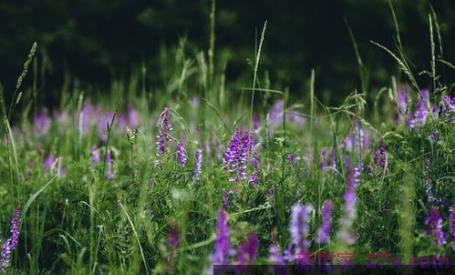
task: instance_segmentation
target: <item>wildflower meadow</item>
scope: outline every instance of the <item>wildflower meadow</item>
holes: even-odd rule
[[[56,104],[35,101],[37,93],[46,93],[46,88],[40,88],[40,43],[33,43],[28,54],[24,48],[23,68],[12,91],[0,87],[1,128],[0,133],[0,238],[2,245],[0,256],[0,272],[9,274],[223,274],[217,267],[224,266],[237,274],[252,274],[251,268],[258,268],[262,273],[285,274],[290,266],[299,274],[299,267],[337,268],[349,265],[372,268],[393,267],[445,269],[455,263],[455,109],[454,80],[443,77],[444,72],[455,68],[443,55],[452,48],[443,48],[437,13],[428,8],[428,25],[421,38],[430,41],[431,57],[425,68],[416,68],[408,58],[400,34],[399,21],[391,3],[388,11],[397,22],[391,33],[397,44],[389,46],[373,40],[368,47],[397,66],[382,84],[370,85],[362,54],[353,35],[351,48],[359,70],[348,96],[335,105],[327,104],[318,88],[318,70],[310,68],[301,72],[307,85],[298,93],[273,84],[273,70],[267,71],[260,66],[267,55],[268,31],[274,23],[265,21],[257,33],[253,56],[241,79],[229,82],[224,71],[226,65],[217,53],[215,33],[211,33],[208,49],[192,51],[184,41],[162,53],[160,67],[134,69],[127,80],[113,79],[109,90],[83,85],[70,76],[61,89]],[[160,81],[148,85],[144,76],[160,72]],[[217,17],[213,0],[210,16]],[[213,18],[208,26],[216,26]]]

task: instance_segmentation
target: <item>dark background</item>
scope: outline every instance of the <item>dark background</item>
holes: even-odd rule
[[[208,49],[210,0],[136,0],[112,0],[108,1],[92,0],[71,1],[67,0],[2,0],[0,4],[0,81],[5,88],[7,95],[11,93],[33,40],[38,42],[40,55],[46,57],[48,64],[41,85],[49,95],[56,93],[62,84],[65,73],[85,83],[106,90],[114,79],[127,79],[132,70],[143,62],[147,65],[150,76],[155,73],[157,55],[161,47],[176,45],[181,37],[186,37],[193,48]],[[218,0],[216,19],[216,53],[228,53],[230,57],[226,71],[228,80],[234,80],[251,71],[246,59],[253,58],[256,32],[258,36],[266,19],[268,23],[262,59],[261,70],[269,70],[272,83],[289,88],[296,94],[306,86],[311,68],[316,70],[318,91],[329,90],[340,98],[359,86],[356,60],[345,22],[347,20],[355,35],[365,64],[370,72],[371,88],[390,84],[390,76],[398,72],[396,63],[386,54],[368,41],[374,40],[394,49],[393,20],[386,0],[315,0],[311,1],[277,0]],[[454,30],[455,0],[397,0],[393,1],[400,25],[405,51],[416,71],[430,68],[430,49],[428,23],[431,2],[438,16],[442,32],[445,59],[454,62],[455,56],[452,49],[455,44]],[[444,69],[444,78],[451,81],[450,69]],[[419,79],[425,87],[428,79],[423,77]]]

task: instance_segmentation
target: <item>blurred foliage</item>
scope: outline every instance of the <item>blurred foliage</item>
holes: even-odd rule
[[[0,81],[5,88],[7,95],[12,93],[16,78],[22,69],[23,57],[34,41],[39,43],[38,65],[35,74],[40,88],[50,96],[64,83],[65,76],[73,76],[82,82],[102,88],[110,86],[113,79],[126,79],[144,63],[147,68],[149,81],[157,81],[159,66],[159,52],[177,44],[180,37],[187,37],[189,51],[208,48],[210,0],[183,1],[169,0],[138,1],[118,0],[107,1],[93,0],[66,1],[48,0],[6,0],[0,2],[0,55],[2,59],[0,70]],[[219,0],[216,4],[216,55],[227,59],[226,74],[229,81],[251,76],[252,69],[249,60],[253,60],[255,44],[265,20],[269,22],[263,50],[260,69],[269,72],[270,80],[281,88],[288,87],[295,96],[306,92],[311,68],[316,69],[316,89],[319,93],[330,90],[330,98],[341,99],[359,85],[358,69],[346,22],[352,28],[365,64],[369,71],[371,88],[377,88],[390,82],[390,75],[398,71],[393,59],[369,41],[377,41],[390,48],[395,48],[393,22],[390,10],[386,0],[372,0],[368,1],[350,0],[301,1],[293,0],[278,1],[266,0]],[[451,0],[394,0],[394,4],[398,19],[405,51],[416,71],[429,70],[431,57],[428,18],[431,5],[435,9],[441,30],[446,60],[454,62],[455,54],[449,50],[455,40],[454,31],[455,2]],[[454,77],[453,73],[448,69],[440,75],[446,78]],[[428,77],[422,77],[423,86],[427,85]],[[220,65],[218,71],[225,69]]]

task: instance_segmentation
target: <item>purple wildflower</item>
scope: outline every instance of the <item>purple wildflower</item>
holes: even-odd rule
[[[259,158],[256,153],[254,153],[252,161],[253,171],[250,177],[249,182],[252,185],[257,185],[259,182],[258,174],[259,172]]]
[[[428,114],[428,110],[427,109],[429,105],[429,91],[425,89],[421,91],[417,105],[417,109],[414,115],[414,119],[411,122],[410,128],[418,128],[424,125],[427,119]]]
[[[443,96],[442,98],[443,112],[444,116],[446,116],[450,124],[455,124],[455,97],[450,98],[449,96]]]
[[[161,113],[159,118],[158,125],[160,128],[159,132],[156,138],[156,143],[158,162],[161,161],[162,156],[165,154],[166,150],[166,142],[170,142],[174,140],[174,139],[170,134],[169,132],[173,129],[169,119],[169,113],[170,111],[168,107],[165,107]]]
[[[350,171],[346,191],[344,195],[344,201],[343,216],[340,223],[342,227],[338,233],[338,237],[344,240],[348,244],[353,244],[355,241],[355,237],[350,233],[351,228],[356,216],[356,210],[355,206],[357,198],[355,192],[356,187],[360,184],[360,179],[363,168],[362,167],[362,163],[363,162],[359,161],[358,165]]]
[[[287,122],[295,126],[300,126],[304,125],[305,121],[305,119],[296,111],[291,110],[287,112],[286,119]]]
[[[48,115],[47,109],[43,109],[43,110],[38,112],[35,117],[34,122],[34,129],[35,133],[39,136],[42,136],[46,134],[49,130],[52,122]]]
[[[185,151],[184,143],[181,142],[177,144],[177,156],[178,162],[180,166],[185,166],[185,165],[187,161],[186,150]]]
[[[294,154],[288,154],[287,158],[288,162],[290,165],[294,165],[296,162],[296,158]]]
[[[318,243],[324,243],[328,241],[329,240],[332,223],[332,217],[331,217],[333,205],[331,201],[329,200],[323,204],[321,212],[322,212],[322,225],[320,229],[319,230],[317,240]]]
[[[429,229],[433,234],[433,243],[438,246],[441,247],[446,243],[446,241],[444,233],[442,229],[442,219],[437,208],[433,206],[429,214],[425,219],[425,224],[428,225]]]
[[[296,203],[292,208],[291,221],[290,225],[289,230],[291,237],[291,247],[294,247],[294,253],[289,249],[289,253],[293,255],[293,259],[302,253],[307,251],[309,244],[309,242],[307,238],[309,233],[309,220],[310,214],[313,210],[313,206],[309,205],[302,206],[300,203]]]
[[[406,113],[410,99],[409,92],[408,94],[408,90],[405,86],[397,91],[397,103],[400,113]]]
[[[403,119],[407,117],[408,111],[408,107],[410,103],[411,98],[408,91],[409,87],[405,85],[397,91],[397,98],[396,100],[398,108],[399,122],[403,122]]]
[[[327,150],[326,148],[322,148],[320,154],[320,169],[321,171],[325,170],[327,159]]]
[[[238,161],[239,161],[238,177],[240,181],[245,180],[246,178],[246,174],[247,166],[249,158],[249,154],[252,148],[252,143],[251,145],[252,139],[249,130],[246,130],[246,131],[241,140],[241,144]]]
[[[106,140],[107,142],[108,134],[108,124],[109,126],[112,122],[114,117],[114,113],[110,111],[95,117],[97,118],[97,123],[98,135],[101,140],[105,142]]]
[[[229,237],[229,229],[227,221],[227,216],[224,210],[220,209],[218,212],[217,217],[216,227],[217,231],[214,249],[211,256],[211,260],[212,264],[229,264],[229,257],[231,254],[231,247]]]
[[[172,223],[170,226],[167,238],[167,243],[173,250],[177,249],[177,248],[179,244],[179,236],[180,234],[178,228],[176,224]]]
[[[229,194],[231,193],[225,190],[223,193],[222,202],[223,208],[227,210],[227,208],[228,210],[230,206],[229,203]]]
[[[2,250],[0,256],[0,272],[4,272],[7,267],[9,267],[10,263],[11,254],[12,252],[16,247],[18,243],[20,231],[20,209],[16,208],[13,215],[11,222],[11,231],[10,229],[11,234],[10,238],[6,240],[4,244],[2,246]]]
[[[285,264],[285,261],[280,249],[278,245],[274,244],[273,243],[270,247],[269,252],[269,260],[275,265],[281,265]]]
[[[330,169],[334,170],[334,174],[337,167],[335,152],[334,148],[331,148],[330,153],[331,154],[327,155],[327,150],[326,148],[322,148],[321,151],[320,166],[320,170],[323,171]]]
[[[239,249],[238,254],[238,258],[237,260],[239,265],[242,265],[254,263],[255,260],[257,255],[259,242],[255,234],[253,233],[249,233],[247,239],[241,243]]]
[[[373,162],[368,165],[367,169],[370,176],[374,176],[376,174],[380,174],[384,173],[385,169],[386,159],[386,154],[385,145],[383,140],[381,140],[381,142],[380,146],[374,149],[373,154]]]
[[[277,100],[272,107],[268,114],[270,123],[269,135],[273,135],[273,130],[283,122],[284,111],[284,101],[282,100]],[[299,113],[293,110],[290,110],[286,112],[286,122],[295,126],[300,126],[304,124],[305,120],[303,119]]]
[[[254,146],[254,142],[250,133],[248,130],[243,135],[241,129],[237,128],[225,153],[223,159],[223,165],[230,175],[229,181],[233,182],[238,183],[242,180],[246,179],[246,173],[247,165],[249,158],[251,152]]]
[[[97,145],[93,145],[91,149],[91,154],[90,161],[93,166],[95,166],[99,163],[100,157],[99,151],[97,147],[95,146]]]
[[[47,158],[43,161],[43,166],[46,171],[48,171],[52,169],[56,160],[54,156],[52,155],[54,154],[48,154]]]
[[[266,196],[269,197],[273,197],[274,193],[274,188],[272,187],[267,191]]]
[[[106,156],[105,164],[105,168],[106,172],[105,171],[105,176],[107,180],[112,180],[114,177],[113,169],[112,164],[112,156],[110,151],[107,151]]]
[[[195,155],[195,164],[193,174],[194,179],[197,181],[200,179],[202,164],[202,151],[201,149],[197,149]]]
[[[139,115],[137,111],[130,105],[129,107],[128,105],[127,122],[128,126],[132,128],[137,128],[139,124]]]
[[[269,113],[269,119],[271,128],[274,128],[278,126],[283,121],[284,105],[284,101],[282,100],[277,100],[272,107]]]
[[[455,213],[453,205],[451,208],[450,206],[449,226],[450,224],[450,235],[453,237],[455,237]]]
[[[370,145],[370,132],[365,129],[360,128],[360,124],[357,120],[355,123],[354,130],[351,130],[343,140],[341,143],[341,148],[345,149],[346,151],[351,152],[354,150],[361,150],[369,147]]]

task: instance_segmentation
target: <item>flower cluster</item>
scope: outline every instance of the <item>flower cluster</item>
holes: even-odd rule
[[[237,183],[241,181],[246,179],[247,166],[252,150],[254,147],[254,141],[248,129],[243,134],[241,129],[237,128],[225,153],[223,159],[223,165],[230,175],[229,181]]]
[[[64,168],[63,168],[61,164],[62,160],[61,157],[56,157],[52,154],[48,154],[48,155],[43,161],[43,166],[44,170],[55,173],[61,177],[65,176],[66,172]]]
[[[227,215],[224,210],[220,209],[217,214],[216,231],[216,237],[214,249],[211,256],[211,260],[212,264],[229,264],[229,258],[232,253],[232,251],[229,236],[229,229],[227,221]]]
[[[385,144],[383,140],[381,140],[380,146],[374,149],[373,156],[373,161],[368,165],[367,170],[368,168],[368,173],[370,176],[374,176],[378,174],[383,174],[385,170],[386,158],[386,153]]]
[[[337,167],[337,165],[335,151],[333,147],[331,148],[330,153],[328,153],[326,148],[325,147],[321,149],[320,156],[320,161],[319,166],[321,171],[329,170],[331,169],[335,174]]]
[[[433,239],[433,243],[438,246],[441,247],[445,244],[446,244],[446,240],[445,235],[442,229],[442,219],[437,208],[433,206],[429,214],[425,219],[425,223],[428,227],[427,231],[426,232],[427,236],[431,231]]]
[[[185,166],[187,161],[187,157],[184,143],[181,142],[177,144],[177,156],[178,164],[183,167],[184,166]]]
[[[354,126],[354,129],[350,131],[341,143],[341,148],[345,149],[346,151],[351,152],[354,150],[359,151],[367,148],[370,146],[371,140],[370,135],[371,137],[370,131],[367,130],[369,129],[363,129],[360,125],[360,124],[357,119]]]
[[[285,253],[285,257],[289,260],[299,259],[299,255],[300,255],[308,250],[309,244],[308,236],[309,232],[309,220],[310,214],[313,210],[312,205],[308,204],[303,207],[300,203],[296,203],[292,208],[291,213],[291,221],[290,225],[289,230],[291,237],[291,242],[288,248]]]
[[[253,155],[252,164],[253,170],[249,180],[249,183],[253,185],[257,185],[259,182],[259,175],[258,177],[259,171],[259,158],[257,154],[256,153]]]
[[[455,238],[455,210],[452,205],[452,207],[450,207],[449,226],[450,226],[450,236],[453,238]],[[455,242],[452,242],[451,246],[453,251],[455,251]]]
[[[168,107],[165,107],[161,113],[159,117],[159,121],[158,124],[160,129],[156,137],[156,147],[158,162],[160,162],[163,156],[166,152],[166,143],[174,141],[174,138],[170,135],[170,131],[173,130],[172,125],[171,126],[169,115],[170,111]]]
[[[240,265],[244,265],[253,263],[255,260],[257,255],[259,242],[255,234],[253,233],[249,233],[247,237],[244,241],[240,243],[237,259],[237,263]]]
[[[36,115],[34,119],[34,132],[35,132],[37,136],[42,136],[46,134],[49,130],[51,126],[52,122],[51,118],[48,115],[47,109],[44,109],[36,113]]]
[[[279,100],[274,103],[274,104],[268,114],[270,126],[269,133],[269,135],[273,135],[273,133],[274,129],[278,127],[283,121],[284,120],[288,123],[295,126],[301,126],[305,123],[305,119],[297,112],[293,110],[289,110],[285,111],[284,108],[284,102],[283,100]]]
[[[357,199],[355,191],[356,187],[360,184],[360,178],[362,173],[363,167],[362,163],[360,160],[358,164],[354,169],[350,170],[347,186],[344,196],[344,200],[343,215],[340,222],[341,226],[340,230],[338,233],[338,237],[348,244],[352,244],[355,242],[355,238],[350,231],[351,231],[353,222],[354,222],[356,215],[356,210],[355,206]]]
[[[455,96],[450,97],[448,96],[443,96],[442,99],[443,115],[447,118],[449,123],[451,124],[455,124]]]
[[[91,148],[91,152],[90,161],[93,166],[99,165],[98,164],[100,160],[100,154],[98,149],[95,144]]]
[[[14,212],[11,222],[11,236],[4,242],[2,246],[2,250],[0,256],[0,272],[4,272],[7,267],[9,267],[10,263],[11,254],[18,244],[20,231],[20,210],[18,207]]]
[[[333,206],[332,202],[329,200],[323,204],[321,211],[322,213],[322,225],[320,229],[319,230],[317,240],[318,243],[324,243],[328,241],[330,236],[331,229],[332,223],[332,210]]]

